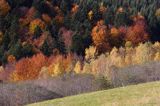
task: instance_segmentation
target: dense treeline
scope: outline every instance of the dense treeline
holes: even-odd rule
[[[138,43],[148,41],[148,40],[155,41],[159,41],[160,39],[159,35],[160,33],[159,29],[160,25],[160,0],[0,0],[0,61],[1,63],[6,64],[11,56],[14,60],[18,60],[24,57],[30,57],[38,53],[42,53],[47,56],[59,54],[67,55],[69,53],[75,53],[84,56],[85,52],[85,49],[92,45],[96,46],[99,53],[109,51],[115,46],[117,47],[124,46],[128,41],[134,45],[138,45]]]
[[[90,46],[90,48],[86,49],[85,52],[85,58],[84,60],[80,57],[74,54],[68,54],[67,56],[59,55],[54,56],[54,55],[48,57],[42,54],[38,54],[33,56],[29,58],[25,58],[18,60],[20,61],[15,61],[14,57],[10,55],[8,60],[9,62],[6,67],[0,67],[0,79],[2,80],[17,81],[21,81],[39,79],[45,79],[59,76],[63,76],[79,74],[89,74],[93,75],[97,77],[105,77],[107,81],[117,73],[119,73],[117,77],[122,77],[123,80],[127,77],[132,80],[136,80],[136,77],[139,78],[143,77],[147,79],[148,78],[153,78],[151,79],[157,78],[154,80],[158,80],[159,76],[159,68],[158,70],[159,65],[153,68],[148,65],[147,67],[143,67],[144,65],[151,63],[155,63],[155,62],[159,63],[160,59],[160,43],[158,42],[157,42],[153,44],[149,42],[147,42],[143,44],[142,43],[137,46],[138,47],[133,47],[133,45],[128,44],[127,43],[125,47],[118,48],[114,48],[109,52],[99,55],[97,55],[96,47]],[[136,65],[142,66],[144,69],[138,71],[136,67],[135,68],[134,72],[134,70],[127,72],[124,69],[131,66],[136,66]],[[151,74],[151,73],[157,73],[152,75]],[[123,76],[124,73],[127,76]],[[122,71],[117,71],[117,70],[121,70]],[[121,73],[123,73],[121,76],[120,72]],[[148,67],[150,69],[146,69]],[[124,81],[128,81],[127,79]],[[140,78],[139,81],[141,81]],[[137,74],[140,73],[139,75]]]

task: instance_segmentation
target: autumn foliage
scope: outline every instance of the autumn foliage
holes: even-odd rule
[[[50,16],[46,14],[42,14],[42,18],[47,24],[51,24],[51,17]]]
[[[111,29],[111,35],[112,37],[116,37],[119,36],[119,32],[120,33],[118,29],[114,27],[112,28]]]
[[[101,21],[98,21],[96,26],[92,29],[92,33],[91,34],[94,45],[98,48],[98,50],[102,51],[100,50],[104,49],[108,49],[109,48],[108,39],[109,34],[108,34],[107,30],[107,26],[105,25],[103,20],[99,20]]]
[[[91,9],[88,13],[88,16],[89,20],[92,20],[94,14],[92,10]]]
[[[71,10],[71,13],[74,14],[78,11],[79,6],[77,4],[73,4],[73,6]]]
[[[97,57],[96,54],[94,58],[91,58],[89,63],[87,62],[85,63],[83,67],[83,71],[81,72],[96,74],[102,74],[104,75],[108,73],[112,68],[113,67],[122,68],[127,67],[133,65],[139,65],[154,61],[159,61],[160,59],[160,55],[159,51],[160,47],[160,43],[158,42],[157,42],[153,44],[149,42],[145,42],[147,43],[140,43],[137,47],[127,46],[123,48],[114,48],[110,51],[112,52],[108,52]],[[127,42],[128,44],[125,45],[129,45],[129,43]],[[94,53],[94,48],[93,51]],[[88,55],[87,57],[89,57]],[[95,58],[97,59],[94,59]]]
[[[0,45],[2,43],[3,37],[4,36],[3,32],[0,31]]]
[[[140,20],[136,21],[134,25],[128,28],[126,35],[126,41],[130,41],[134,44],[138,44],[138,43],[147,41],[149,38],[149,36],[147,32],[146,31],[146,25],[144,21],[145,20]]]
[[[42,54],[38,54],[36,55],[31,58],[24,58],[17,62],[15,67],[15,71],[11,74],[11,80],[14,81],[18,81],[29,80],[38,78],[39,74],[40,71],[42,67],[47,65],[47,61],[46,57]]]
[[[85,58],[86,60],[90,60],[95,58],[97,54],[97,50],[96,47],[92,46],[90,46],[90,47],[85,49]]]
[[[102,74],[106,75],[107,72],[113,67],[123,68],[127,66],[145,63],[151,61],[160,61],[160,43],[151,44],[160,40],[160,34],[159,27],[160,17],[159,0],[150,0],[146,2],[145,0],[0,0],[0,64],[3,68],[3,70],[9,70],[10,78],[13,81],[20,81],[41,78],[41,76],[50,77],[60,76],[68,73],[81,74],[81,73]]]
[[[64,22],[64,18],[63,15],[58,15],[54,18],[57,23],[58,24],[62,24]]]
[[[9,63],[12,63],[16,61],[16,60],[15,56],[11,55],[9,55],[7,59]]]
[[[15,62],[15,67],[13,71],[10,75],[10,80],[13,81],[19,81],[30,80],[39,78],[43,78],[59,76],[72,72],[79,74],[82,73],[88,73],[96,75],[100,75],[101,74],[105,76],[106,75],[107,76],[110,71],[113,67],[122,68],[127,67],[132,65],[143,64],[153,61],[160,61],[160,50],[159,52],[160,47],[160,43],[158,42],[157,42],[153,44],[149,42],[143,44],[143,43],[140,44],[136,47],[132,47],[127,41],[126,47],[122,48],[115,48],[115,47],[109,52],[107,52],[98,56],[96,52],[96,48],[92,46],[91,48],[86,49],[86,53],[85,60],[82,61],[81,59],[73,54],[69,54],[65,56],[61,55],[59,55],[47,57],[40,53],[30,58],[24,58],[20,60],[17,62]],[[15,57],[11,55],[8,57],[8,61],[13,62]]]
[[[6,0],[0,0],[0,16],[5,16],[9,11],[11,9],[10,6]]]
[[[35,31],[36,27],[42,28],[40,29],[43,30],[45,29],[45,23],[40,19],[33,19],[35,20],[31,21],[29,29],[31,34],[33,34]]]
[[[107,10],[107,9],[103,4],[102,2],[101,5],[99,9],[99,10],[101,13],[105,13]]]
[[[19,19],[20,24],[23,26],[27,25],[36,18],[33,17],[36,15],[37,9],[36,11],[35,7],[31,7],[27,12],[25,16]]]
[[[60,55],[56,57],[55,58],[54,62],[52,63],[51,64],[48,68],[48,72],[50,76],[54,76],[63,75],[65,73],[71,72],[73,69],[72,70],[73,66],[72,67],[73,63],[73,58],[74,60],[73,55],[70,54],[66,57]]]

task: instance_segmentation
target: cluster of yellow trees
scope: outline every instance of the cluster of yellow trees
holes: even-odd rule
[[[96,51],[94,47],[90,47],[89,49],[86,49],[86,57],[87,61],[89,58],[89,62],[85,62],[83,68],[84,69],[80,71],[86,73],[98,74],[103,73],[103,74],[108,72],[113,67],[121,68],[126,67],[132,65],[140,64],[144,64],[153,61],[160,61],[160,43],[158,42],[157,42],[153,44],[149,42],[143,43],[145,44],[140,43],[137,47],[132,47],[130,42],[127,42],[126,45],[126,47],[117,48],[113,48],[111,52],[108,52],[99,56],[96,56]]]

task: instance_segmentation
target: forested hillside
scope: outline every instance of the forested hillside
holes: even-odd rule
[[[160,1],[158,0],[0,0],[0,58],[2,79],[12,80],[17,81],[22,80],[35,79],[44,74],[51,76],[55,76],[70,72],[81,73],[83,72],[95,74],[104,69],[104,71],[110,70],[110,66],[125,67],[130,65],[141,64],[151,61],[160,61],[160,44],[156,41],[160,41]],[[100,67],[96,69],[94,65],[100,66],[98,64],[105,65],[108,66],[104,68]]]

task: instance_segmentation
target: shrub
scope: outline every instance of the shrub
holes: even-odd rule
[[[106,77],[102,76],[98,76],[96,79],[96,82],[99,84],[100,88],[104,89],[108,89],[113,87],[111,83]]]
[[[132,84],[144,83],[147,82],[156,81],[160,80],[160,76],[159,78],[160,72],[159,70],[160,62],[151,62],[141,65],[136,65],[124,68],[119,69],[117,68],[112,68],[112,70],[111,70],[109,75],[110,77],[110,79],[109,79],[115,87],[120,86],[124,86]]]

